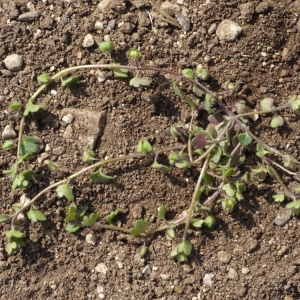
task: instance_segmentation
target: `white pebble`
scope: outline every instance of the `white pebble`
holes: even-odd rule
[[[10,125],[6,125],[2,133],[2,138],[5,140],[12,139],[16,137],[17,135],[12,126],[13,125],[8,124]]]
[[[232,21],[231,20],[225,19],[218,25],[217,29],[216,34],[220,40],[226,42],[230,42],[236,40],[242,31],[242,29],[239,25]]]
[[[99,294],[104,292],[104,290],[103,286],[97,286],[97,293]]]
[[[93,36],[91,34],[87,34],[84,38],[82,45],[83,47],[87,48],[93,46],[95,41]]]
[[[93,234],[89,233],[88,235],[87,233],[85,240],[87,244],[96,245],[96,240]]]
[[[112,0],[102,0],[98,5],[98,10],[99,8],[100,12],[104,12],[105,10],[109,8],[109,7],[112,2]]]
[[[105,299],[105,295],[101,293],[98,295],[100,299]]]
[[[24,62],[22,57],[20,55],[16,54],[10,54],[12,55],[8,55],[4,60],[4,63],[7,69],[11,71],[20,71],[22,67]]]
[[[214,276],[214,274],[205,274],[205,275],[203,279],[203,283],[206,285],[211,286],[213,285],[213,281],[212,279]]]
[[[104,26],[102,22],[98,21],[96,22],[94,28],[95,26],[95,29],[99,30],[103,30],[104,28]]]
[[[241,270],[242,274],[246,275],[247,274],[250,272],[249,268],[245,267],[244,266]]]
[[[106,274],[108,270],[108,268],[104,265],[106,264],[100,263],[95,267],[95,269],[96,271],[105,275],[106,275]]]
[[[228,278],[234,280],[238,280],[238,273],[232,268],[230,268],[228,272]]]
[[[55,90],[51,90],[50,93],[51,94],[55,96],[57,95],[57,91]]]
[[[66,123],[71,124],[72,123],[74,119],[73,115],[69,114],[64,116],[63,116],[62,120]]]

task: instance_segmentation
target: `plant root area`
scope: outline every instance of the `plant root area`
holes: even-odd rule
[[[285,104],[292,95],[299,94],[300,1],[222,1],[170,0],[168,5],[156,0],[156,6],[161,7],[176,20],[176,15],[179,11],[192,22],[188,31],[165,20],[163,15],[150,2],[141,0],[115,1],[101,12],[98,7],[99,1],[92,0],[56,1],[30,1],[17,0],[0,2],[0,59],[0,125],[1,133],[8,124],[18,135],[21,113],[10,110],[9,103],[16,100],[24,106],[39,85],[35,77],[43,73],[53,74],[62,69],[78,65],[117,62],[136,65],[125,56],[130,48],[139,48],[142,54],[139,64],[169,69],[180,72],[184,68],[195,69],[200,64],[209,69],[210,79],[204,84],[216,93],[222,93],[222,84],[229,80],[238,86],[239,99],[244,99],[251,108],[259,109],[259,102],[266,97],[272,98],[277,106]],[[163,299],[167,300],[184,299],[300,299],[300,258],[299,219],[293,216],[281,227],[273,222],[285,205],[273,202],[272,196],[281,189],[275,179],[269,177],[264,181],[247,187],[244,200],[240,201],[231,214],[225,214],[219,204],[213,208],[217,223],[213,229],[189,229],[188,237],[194,248],[187,264],[179,263],[169,257],[170,252],[180,241],[184,228],[179,226],[174,240],[168,241],[163,232],[147,238],[133,237],[124,233],[106,230],[94,230],[92,243],[87,243],[85,235],[66,233],[64,220],[69,202],[66,198],[58,198],[54,189],[43,195],[34,205],[48,216],[45,222],[30,223],[25,221],[21,228],[26,234],[26,247],[9,257],[5,251],[6,241],[4,232],[10,229],[9,224],[1,223],[0,254],[0,299]],[[61,87],[60,81],[54,82],[39,97],[36,103],[44,105],[43,109],[27,118],[23,134],[39,138],[39,153],[26,164],[35,173],[28,189],[12,191],[10,178],[0,173],[1,214],[13,214],[13,206],[24,193],[31,199],[47,186],[64,178],[86,166],[82,159],[83,151],[90,149],[87,138],[92,131],[88,126],[100,128],[94,137],[94,149],[98,159],[134,153],[139,140],[147,139],[156,150],[178,145],[179,141],[169,135],[168,128],[178,122],[186,124],[190,121],[190,110],[186,102],[175,95],[171,83],[177,79],[157,72],[141,72],[153,81],[149,87],[129,87],[129,79],[115,78],[111,71],[94,69],[77,72],[79,83],[70,88]],[[201,167],[182,170],[172,167],[171,172],[164,174],[152,168],[152,158],[139,158],[107,165],[103,171],[110,176],[115,176],[116,180],[107,184],[93,184],[87,173],[70,182],[78,208],[88,204],[89,212],[99,212],[101,222],[110,211],[118,208],[120,212],[115,221],[118,226],[132,228],[136,220],[149,218],[151,229],[164,224],[157,217],[157,208],[168,203],[167,220],[175,219],[188,209]],[[254,134],[269,145],[298,159],[300,129],[298,117],[290,110],[280,112],[286,123],[281,127],[273,130],[270,126],[271,115],[260,116],[258,120],[249,122],[249,127]],[[240,35],[232,42],[224,42],[215,34],[219,24],[227,18],[242,27]],[[24,61],[19,71],[8,71],[3,60],[10,54],[19,54]],[[0,150],[1,169],[9,169],[16,159],[16,150],[5,151]],[[109,38],[116,46],[110,57],[100,52],[97,43]],[[261,161],[250,152],[246,162],[247,168],[259,168]],[[300,185],[293,176],[278,172],[288,187]],[[46,159],[59,164],[59,170],[51,172],[46,164]],[[89,33],[95,41],[90,47],[83,47],[83,41]],[[144,243],[148,248],[148,254],[141,260],[138,250]],[[18,16],[29,11],[38,11],[39,15],[25,19]],[[205,124],[207,115],[197,117],[194,124]],[[70,113],[74,118],[74,123],[66,123],[62,118]],[[158,156],[161,163],[168,164],[167,154]],[[104,113],[100,126],[93,117]],[[226,99],[228,107],[233,107],[235,99]],[[78,118],[83,118],[83,126],[75,126]],[[184,93],[189,87],[184,83],[182,87]]]

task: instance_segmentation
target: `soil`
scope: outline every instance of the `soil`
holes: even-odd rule
[[[231,214],[224,214],[221,208],[215,210],[216,221],[215,229],[189,230],[188,237],[193,245],[193,251],[188,264],[179,263],[169,258],[169,253],[179,241],[184,228],[177,228],[177,239],[168,242],[163,233],[155,235],[148,243],[149,251],[145,258],[139,259],[138,250],[145,240],[121,233],[101,230],[95,231],[96,245],[87,244],[83,235],[66,233],[64,219],[68,200],[58,198],[52,190],[35,204],[47,215],[47,221],[25,225],[27,246],[18,253],[8,256],[5,252],[5,235],[1,237],[2,256],[0,277],[1,281],[0,290],[1,299],[253,299],[300,299],[299,266],[300,243],[298,233],[300,221],[292,217],[283,228],[273,223],[281,204],[273,203],[272,196],[279,186],[270,178],[259,186],[253,186],[247,190],[246,197]],[[185,33],[183,29],[162,21],[151,4],[144,0],[116,1],[102,13],[98,8],[98,1],[91,0],[57,1],[51,0],[30,2],[41,15],[38,19],[26,22],[19,21],[18,16],[30,10],[29,2],[21,0],[7,2],[2,0],[0,4],[0,55],[2,63],[6,56],[16,53],[23,57],[24,63],[21,71],[9,73],[1,64],[0,90],[1,132],[8,123],[18,132],[20,115],[9,110],[9,103],[14,100],[24,104],[38,87],[36,75],[82,64],[109,63],[108,56],[100,53],[96,43],[87,49],[82,46],[83,39],[90,32],[97,41],[102,41],[107,34],[117,47],[112,55],[115,60],[125,64],[129,63],[124,54],[131,47],[140,47],[142,53],[141,64],[179,70],[185,67],[194,68],[199,64],[207,66],[212,76],[206,85],[216,92],[221,92],[221,84],[229,80],[238,84],[241,92],[251,107],[258,107],[259,100],[271,96],[277,105],[284,104],[291,95],[299,93],[300,1],[285,0],[279,1],[169,1],[178,6],[191,22],[191,29]],[[175,122],[188,122],[189,110],[185,102],[176,97],[170,86],[171,81],[158,73],[147,73],[154,83],[148,88],[131,88],[126,80],[118,80],[105,70],[107,80],[101,84],[90,71],[81,71],[78,85],[69,89],[53,84],[37,101],[45,107],[28,119],[24,134],[38,137],[42,140],[40,154],[48,147],[50,159],[59,163],[62,172],[51,173],[46,166],[33,160],[31,164],[35,172],[34,180],[25,192],[30,199],[48,185],[86,166],[81,160],[82,150],[75,130],[73,138],[66,140],[63,135],[66,127],[61,110],[68,108],[107,113],[106,123],[96,146],[97,157],[101,159],[133,153],[140,138],[147,138],[155,148],[175,145],[176,141],[165,132]],[[160,224],[156,216],[158,207],[163,204],[169,204],[168,218],[175,218],[188,209],[199,170],[180,171],[173,168],[169,176],[149,168],[153,162],[141,159],[113,164],[104,170],[117,178],[115,182],[105,185],[93,185],[86,174],[72,183],[78,206],[88,205],[91,211],[99,211],[103,217],[116,207],[121,211],[120,226],[130,228],[138,218],[149,218],[153,227]],[[285,126],[274,130],[269,127],[269,117],[251,123],[251,130],[270,145],[299,159],[298,151],[300,131],[298,118],[288,112],[284,112]],[[225,19],[229,19],[242,26],[243,32],[233,43],[220,42],[212,28]],[[24,191],[12,191],[8,176],[0,175],[1,187],[1,213],[13,213],[12,204],[19,202]],[[0,151],[0,161],[3,169],[8,168],[15,159],[15,153]],[[219,251],[225,251],[232,258],[223,264],[218,256]],[[203,283],[204,275],[214,274],[212,287]],[[287,184],[295,184],[294,177],[281,174]],[[107,268],[98,273],[94,268],[103,263]],[[114,29],[107,29],[108,23],[114,19],[116,23]],[[102,22],[104,30],[94,29],[97,21]],[[1,224],[1,233],[9,228],[9,224]],[[254,158],[248,166],[257,167],[258,163]],[[57,91],[56,97],[50,93],[51,89]]]

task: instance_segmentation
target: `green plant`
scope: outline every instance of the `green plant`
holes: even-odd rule
[[[130,70],[136,73],[128,83],[134,87],[147,86],[151,85],[151,80],[140,76],[140,72],[153,71],[174,75],[177,79],[172,86],[174,93],[190,106],[190,120],[188,124],[176,123],[170,127],[170,134],[182,144],[178,146],[153,150],[152,146],[145,138],[139,141],[136,153],[106,160],[98,160],[95,153],[90,150],[83,152],[83,161],[89,165],[62,180],[54,183],[42,190],[33,198],[25,203],[14,205],[16,211],[13,215],[0,214],[0,222],[10,221],[11,229],[5,233],[8,241],[6,249],[9,254],[25,245],[25,233],[19,231],[17,217],[27,211],[27,217],[33,222],[46,220],[45,215],[33,206],[36,200],[52,189],[56,189],[57,197],[64,197],[71,202],[66,212],[66,231],[74,232],[85,227],[83,234],[97,228],[121,231],[141,238],[164,231],[168,240],[176,239],[176,230],[179,226],[184,225],[182,237],[170,255],[181,262],[187,261],[192,251],[192,245],[188,238],[188,230],[191,224],[195,229],[204,227],[213,228],[215,221],[211,208],[219,203],[226,213],[231,213],[239,201],[244,199],[244,193],[249,184],[256,184],[265,179],[268,174],[275,178],[282,189],[272,197],[277,202],[283,202],[287,199],[292,200],[285,206],[297,216],[300,212],[300,205],[297,196],[299,189],[290,192],[275,169],[280,169],[288,174],[299,177],[298,173],[300,164],[294,157],[267,145],[251,132],[247,124],[258,117],[272,114],[271,127],[275,128],[284,124],[283,118],[277,113],[285,109],[290,109],[299,114],[300,98],[296,96],[291,97],[285,105],[276,108],[273,99],[267,98],[260,102],[261,110],[254,110],[247,106],[247,103],[236,98],[236,86],[228,81],[223,86],[223,92],[219,94],[213,93],[197,80],[205,80],[209,78],[208,70],[200,66],[195,72],[191,69],[184,69],[181,73],[170,70],[137,65],[137,60],[141,58],[141,52],[131,48],[128,54],[130,59],[135,61],[135,66],[127,66],[116,63],[78,66],[65,69],[52,76],[44,74],[37,77],[41,85],[29,99],[26,105],[20,122],[16,161],[9,169],[2,172],[10,176],[13,189],[28,187],[34,174],[33,170],[23,168],[28,160],[34,157],[38,150],[37,139],[31,136],[23,137],[24,126],[27,116],[40,110],[43,106],[35,103],[39,95],[54,81],[61,80],[62,86],[66,87],[77,83],[79,77],[75,75],[63,80],[67,74],[84,69],[97,68],[111,70],[116,77],[127,78]],[[137,158],[153,159],[152,168],[167,174],[173,166],[182,169],[199,169],[199,174],[188,210],[183,212],[176,220],[167,220],[168,204],[160,205],[157,217],[163,224],[159,227],[151,230],[149,218],[137,220],[132,228],[125,228],[114,225],[114,221],[118,218],[119,212],[117,208],[102,219],[99,212],[91,212],[87,215],[88,206],[77,208],[71,184],[72,180],[88,172],[92,181],[97,184],[107,184],[116,178],[102,172],[105,165]],[[251,153],[261,160],[257,168],[247,168],[246,157]],[[114,51],[113,42],[104,42],[98,45],[103,53]],[[236,99],[235,112],[224,104],[222,97]],[[161,153],[168,153],[169,165],[164,165],[157,161]],[[181,80],[189,83],[191,91],[182,91],[178,84]],[[8,141],[3,144],[3,149],[9,151],[13,149],[13,141]],[[200,126],[198,116],[202,113],[207,114],[207,121]],[[140,255],[144,256],[148,252],[145,242],[140,249]],[[11,103],[11,109],[21,109],[17,103]],[[54,163],[52,169],[58,168]],[[277,157],[282,161],[276,162]]]

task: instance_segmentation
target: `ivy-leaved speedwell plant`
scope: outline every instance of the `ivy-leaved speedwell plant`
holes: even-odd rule
[[[34,222],[47,220],[45,214],[35,207],[35,201],[50,190],[55,189],[57,197],[69,199],[70,203],[66,210],[65,219],[67,232],[74,232],[83,229],[83,235],[95,229],[118,230],[142,239],[160,232],[165,232],[167,240],[174,240],[180,226],[184,227],[182,235],[170,255],[181,262],[187,261],[192,252],[192,244],[189,240],[188,229],[192,226],[196,230],[203,227],[212,228],[215,223],[212,207],[219,204],[226,213],[231,213],[239,201],[245,198],[244,193],[250,183],[256,185],[269,174],[277,180],[282,189],[272,196],[277,203],[290,199],[286,206],[295,215],[300,214],[300,203],[297,197],[300,187],[293,191],[287,188],[277,171],[278,169],[294,176],[298,176],[300,163],[292,156],[267,145],[251,132],[249,124],[259,116],[272,115],[269,126],[276,128],[284,124],[284,120],[279,113],[284,109],[290,109],[299,114],[300,97],[296,96],[291,97],[284,106],[276,107],[272,98],[266,98],[261,101],[259,110],[255,110],[247,106],[247,101],[238,99],[235,85],[231,82],[224,83],[222,92],[218,94],[211,91],[202,83],[210,78],[208,69],[200,65],[196,70],[184,69],[179,72],[163,69],[138,65],[142,54],[139,49],[130,49],[127,55],[133,65],[122,65],[111,60],[115,46],[110,40],[99,44],[100,51],[109,56],[111,64],[76,66],[60,71],[54,75],[42,74],[37,78],[41,85],[29,99],[25,107],[19,128],[19,132],[16,161],[9,170],[2,171],[10,177],[12,189],[27,188],[34,174],[26,162],[38,152],[38,139],[29,135],[24,137],[24,126],[27,116],[40,110],[43,106],[36,103],[37,97],[53,82],[60,80],[62,86],[66,87],[76,84],[79,79],[78,75],[66,76],[82,69],[96,68],[110,70],[116,78],[130,78],[129,84],[134,88],[151,86],[151,79],[143,76],[146,71],[152,71],[174,75],[177,79],[172,84],[173,92],[188,104],[191,112],[188,124],[178,122],[170,127],[169,133],[179,142],[177,147],[164,147],[154,150],[150,142],[142,138],[138,143],[136,153],[100,161],[96,157],[96,153],[89,149],[83,153],[83,160],[87,166],[66,178],[52,184],[24,203],[14,204],[15,213],[11,215],[1,214],[0,221],[5,222],[10,221],[12,227],[6,232],[7,244],[6,250],[9,254],[25,246],[25,234],[19,225],[18,217],[26,211],[28,219]],[[78,207],[72,188],[72,180],[87,173],[95,184],[107,184],[114,181],[115,177],[105,174],[105,165],[136,158],[153,158],[152,168],[167,174],[172,167],[197,170],[199,174],[188,209],[180,213],[178,219],[172,220],[167,219],[168,203],[160,204],[157,217],[162,223],[160,227],[153,229],[149,218],[136,220],[132,228],[126,228],[116,225],[120,210],[116,208],[104,217],[98,212],[90,211],[88,206]],[[255,169],[245,165],[246,157],[251,151],[260,159],[260,163]],[[3,150],[14,151],[14,141],[6,141],[3,145]],[[227,107],[223,101],[231,97],[236,103],[234,109]],[[182,90],[179,84],[184,80],[190,85],[190,91]],[[168,153],[168,164],[161,164],[160,155]],[[145,241],[140,249],[141,256],[146,255],[147,249]],[[12,110],[20,110],[20,105],[13,101],[10,106]],[[198,116],[207,115],[207,120],[204,124],[199,122]],[[53,162],[49,162],[50,169],[55,170],[59,167]]]

